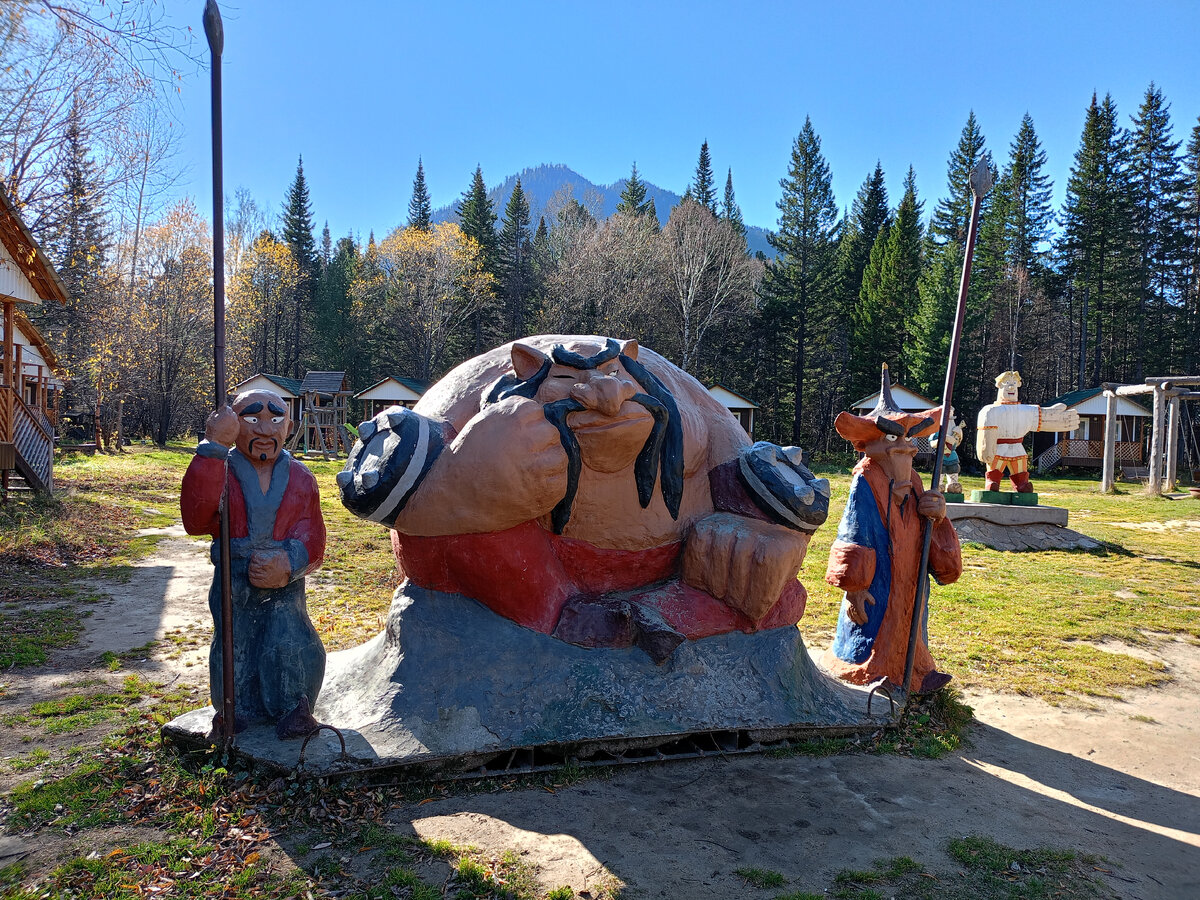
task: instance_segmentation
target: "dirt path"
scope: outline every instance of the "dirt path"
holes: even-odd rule
[[[393,819],[402,830],[497,851],[516,849],[539,866],[546,887],[569,884],[580,894],[618,880],[626,885],[622,898],[729,898],[753,893],[734,870],[755,866],[785,875],[788,891],[825,889],[839,870],[869,868],[878,859],[909,855],[937,874],[957,871],[943,849],[951,838],[979,833],[1016,848],[1051,846],[1104,855],[1112,864],[1104,877],[1121,897],[1140,898],[1200,897],[1200,648],[1182,641],[1159,640],[1148,651],[1164,662],[1176,679],[1167,689],[1139,692],[1123,702],[1101,702],[1093,709],[1065,708],[1011,695],[979,694],[967,698],[977,709],[969,747],[938,761],[859,755],[787,758],[743,757],[626,769],[550,792],[540,789],[452,797],[396,810]],[[79,647],[58,654],[43,671],[9,674],[6,707],[52,690],[65,671],[93,667],[104,650],[123,652],[167,637],[167,649],[146,662],[145,677],[204,678],[209,622],[205,601],[212,570],[202,545],[168,529],[155,554],[138,564],[128,584],[95,583],[113,598],[95,605]]]

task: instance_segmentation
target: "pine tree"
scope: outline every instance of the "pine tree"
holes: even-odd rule
[[[286,197],[282,214],[283,240],[289,247],[302,275],[292,299],[291,346],[284,367],[294,377],[301,377],[301,352],[310,323],[306,321],[315,293],[319,268],[314,235],[314,226],[310,199],[301,157],[298,162],[296,175]]]
[[[1080,372],[1078,387],[1132,377],[1132,370],[1122,352],[1120,334],[1134,323],[1128,321],[1129,297],[1137,288],[1130,285],[1131,268],[1129,254],[1133,241],[1128,229],[1131,217],[1127,134],[1119,127],[1116,105],[1108,94],[1101,103],[1094,94],[1085,119],[1081,141],[1069,179],[1062,218],[1063,228],[1058,247],[1073,306],[1079,310],[1080,345],[1078,353]]]
[[[499,280],[497,235],[495,229],[496,215],[483,178],[481,167],[477,165],[471,185],[461,198],[456,210],[463,233],[479,244],[484,271]],[[474,356],[480,354],[491,345],[492,332],[489,328],[482,308],[471,315],[471,348]]]
[[[1194,372],[1200,369],[1200,118],[1194,127],[1186,151],[1184,165],[1186,173],[1186,199],[1183,219],[1185,236],[1184,265],[1180,274],[1182,286],[1184,313],[1184,321],[1181,331],[1184,337],[1184,351],[1180,367],[1183,372]]]
[[[702,144],[693,180],[689,188],[689,195],[698,202],[708,207],[715,217],[718,213],[716,190],[708,145],[706,139]]]
[[[518,176],[506,207],[498,242],[501,292],[505,303],[509,339],[525,337],[528,309],[533,279],[530,240],[530,208]]]
[[[312,368],[346,371],[354,384],[363,384],[370,373],[370,361],[367,355],[358,352],[356,329],[352,311],[351,290],[361,257],[358,247],[351,236],[340,238],[331,249],[317,286],[312,338],[307,361]],[[328,236],[330,230],[326,227],[322,236]]]
[[[62,173],[62,192],[64,200],[55,219],[45,224],[40,236],[66,288],[67,300],[63,306],[47,303],[37,307],[36,321],[47,339],[57,350],[59,361],[69,375],[63,399],[64,407],[81,411],[91,406],[92,400],[88,386],[91,380],[85,368],[94,348],[90,325],[97,310],[109,300],[101,274],[109,242],[105,226],[104,205],[99,173],[86,144],[78,111],[73,108],[66,131]]]
[[[736,201],[732,178],[732,171],[729,167],[727,175],[721,212],[721,218],[728,223],[734,231],[744,242],[747,234],[746,228],[740,207]]]
[[[431,224],[431,199],[426,186],[422,160],[419,156],[418,167],[414,180],[412,194],[409,205],[408,220],[408,227],[415,228],[422,231],[429,231]]]
[[[632,166],[631,173],[621,193],[619,202],[617,206],[617,212],[634,215],[645,215],[650,209],[654,201],[646,199],[647,191],[645,183],[640,179],[635,161]]]
[[[984,369],[1021,369],[1028,393],[1039,394],[1044,387],[1053,390],[1061,386],[1063,370],[1061,354],[1038,353],[1043,337],[1038,330],[1051,327],[1059,311],[1051,308],[1048,290],[1047,243],[1053,216],[1050,206],[1051,184],[1044,172],[1046,157],[1027,112],[1010,147],[1008,159],[983,214],[976,254],[976,277],[972,283],[971,339],[987,340],[987,352],[978,353],[978,343],[973,343],[968,353]],[[990,380],[982,371],[977,373],[981,392],[990,393]]]
[[[861,343],[864,333],[854,327],[854,319],[870,254],[881,229],[888,226],[890,214],[883,170],[877,161],[875,169],[864,181],[844,222],[837,251],[838,317],[842,325],[836,334],[840,363],[839,379],[851,381],[850,392],[857,395],[874,388],[878,372],[871,373],[869,360],[874,356],[868,344]]]
[[[1010,265],[1018,266],[1031,273],[1039,273],[1044,269],[1047,253],[1046,247],[1054,217],[1051,207],[1052,183],[1045,173],[1046,155],[1037,136],[1031,116],[1027,112],[1023,117],[1018,133],[1010,147],[1009,160],[1000,181],[1004,187],[1008,253]]]
[[[791,442],[799,445],[805,429],[805,404],[816,392],[810,379],[826,361],[817,351],[812,361],[806,355],[806,348],[822,346],[817,338],[827,330],[836,311],[834,267],[839,215],[833,194],[830,169],[821,152],[821,143],[808,117],[793,144],[786,177],[779,182],[784,192],[776,205],[780,212],[778,232],[769,238],[779,257],[767,265],[765,287],[771,308],[766,313],[767,327],[778,329],[777,350],[790,353],[790,391],[795,408],[789,430]],[[818,412],[809,417],[817,426],[811,430],[819,444],[829,430],[818,399]],[[778,421],[776,431],[783,433],[783,423]],[[784,398],[789,391],[780,390]]]
[[[323,226],[319,258],[321,271],[323,274],[332,260],[333,246],[327,219]]]
[[[973,197],[970,186],[970,175],[980,158],[986,158],[991,165],[991,154],[985,148],[985,140],[972,109],[962,131],[958,145],[948,160],[947,185],[947,196],[940,200],[933,214],[930,229],[931,237],[939,244],[954,242],[961,248],[965,247]]]
[[[481,167],[477,166],[470,186],[459,201],[456,211],[464,234],[478,242],[482,251],[485,269],[495,275],[497,242],[495,227],[497,218],[482,175]]]
[[[904,183],[904,194],[889,228],[881,230],[872,251],[868,271],[864,276],[860,302],[855,319],[855,343],[867,356],[866,362],[869,369],[877,372],[881,363],[888,363],[894,377],[907,381],[911,359],[910,337],[918,312],[918,283],[922,262],[921,202],[917,198],[914,170],[910,167]]]
[[[1181,141],[1173,141],[1169,109],[1160,89],[1150,83],[1138,114],[1132,121],[1130,178],[1133,236],[1135,241],[1138,289],[1136,324],[1137,331],[1135,381],[1158,372],[1172,371],[1184,350],[1172,347],[1176,312],[1180,299],[1180,272],[1183,267],[1187,237],[1183,224],[1187,185],[1179,152]]]

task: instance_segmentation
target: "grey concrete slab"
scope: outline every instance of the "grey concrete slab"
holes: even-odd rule
[[[812,662],[796,626],[748,634],[737,632],[684,643],[660,666],[639,649],[593,649],[574,646],[510,622],[470,598],[402,585],[393,599],[385,631],[364,645],[329,656],[325,683],[315,709],[318,720],[336,726],[346,737],[350,768],[417,766],[462,770],[476,768],[496,755],[518,748],[543,747],[583,754],[607,747],[652,746],[683,734],[741,731],[766,741],[799,734],[851,732],[876,728],[885,722],[886,701],[876,702],[873,717],[866,715],[865,693],[828,677]],[[277,741],[271,728],[257,725],[236,737],[238,752],[272,765],[291,769],[299,761],[300,741]],[[164,736],[187,746],[208,745],[212,707],[184,714],[164,727]],[[306,772],[336,771],[340,747],[334,734],[322,730],[305,751]]]
[[[1068,511],[1064,508],[1045,506],[1021,506],[1017,505],[966,502],[962,503],[947,503],[947,517],[957,524],[962,519],[975,519],[1001,526],[1045,524],[1065,527],[1068,522]]]

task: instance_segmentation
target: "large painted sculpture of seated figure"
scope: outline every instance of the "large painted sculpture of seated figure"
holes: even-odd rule
[[[736,630],[747,632],[797,624],[807,596],[797,577],[812,532],[827,516],[829,488],[802,466],[799,449],[752,443],[735,418],[690,375],[635,342],[596,337],[547,335],[505,345],[454,368],[411,410],[392,408],[360,426],[359,441],[338,480],[344,504],[358,515],[392,528],[393,548],[406,577],[421,587],[466,595],[520,625],[587,647],[639,646],[659,662],[682,642]]]

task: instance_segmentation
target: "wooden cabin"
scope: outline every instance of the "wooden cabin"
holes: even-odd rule
[[[718,383],[708,387],[709,393],[735,416],[752,440],[753,435],[756,411],[760,408],[752,400]]]
[[[1098,468],[1102,465],[1106,411],[1106,401],[1101,386],[1066,393],[1044,404],[1048,406],[1061,403],[1078,412],[1080,417],[1080,427],[1069,433],[1041,432],[1033,434],[1033,450],[1031,457],[1038,471],[1044,472],[1058,465]],[[1146,426],[1151,417],[1151,411],[1129,397],[1119,396],[1117,400],[1117,430],[1115,448],[1115,461],[1118,466],[1139,466],[1144,464],[1145,456],[1144,446],[1147,435]]]
[[[68,295],[65,286],[24,223],[6,192],[0,187],[0,304],[2,308],[2,351],[0,355],[0,496],[6,499],[14,471],[34,491],[53,493],[53,459],[58,396],[62,388],[53,351],[21,309],[49,302],[66,303]]]
[[[401,406],[411,410],[427,390],[428,386],[414,379],[398,376],[387,376],[369,387],[353,395],[353,400],[361,402],[362,416],[364,420],[370,419],[391,406]]]

